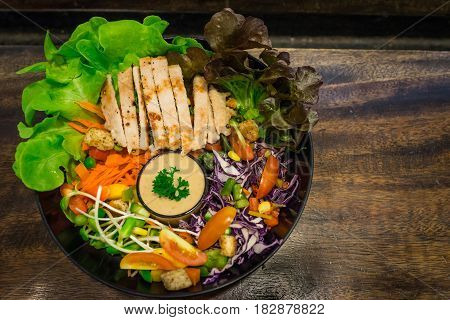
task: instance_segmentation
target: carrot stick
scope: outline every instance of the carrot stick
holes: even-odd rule
[[[130,157],[128,156],[122,156],[121,154],[113,153],[109,155],[108,155],[105,165],[108,167],[113,167],[122,165],[127,163],[130,162]]]
[[[82,150],[85,151],[89,150],[89,145],[88,145],[84,142],[82,142]]]
[[[200,269],[196,268],[185,268],[185,270],[194,286],[200,281]]]
[[[76,103],[82,108],[97,115],[98,116],[103,119],[105,119],[105,117],[103,114],[103,113],[100,108],[93,104],[87,101],[81,101]]]
[[[79,118],[77,118],[73,120],[77,122],[78,122],[89,128],[94,128],[105,129],[104,125],[88,120]]]
[[[75,171],[82,181],[88,177],[89,173],[88,169],[86,168],[82,162],[75,167]]]
[[[81,133],[85,133],[87,132],[87,128],[84,127],[77,124],[73,122],[68,122],[69,127],[70,126],[74,129],[80,132]]]

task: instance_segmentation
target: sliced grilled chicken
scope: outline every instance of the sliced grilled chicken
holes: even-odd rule
[[[179,121],[174,97],[168,71],[168,63],[166,58],[162,56],[158,57],[152,58],[151,63],[156,90],[162,113],[164,125],[168,136],[169,144],[169,149],[174,150],[178,149],[181,145]]]
[[[105,128],[109,130],[115,142],[119,145],[123,147],[127,145],[126,139],[123,127],[122,119],[117,101],[116,102],[115,91],[112,82],[111,76],[108,74],[106,80],[101,92],[101,108],[103,113],[105,117]]]
[[[149,149],[149,139],[148,124],[144,101],[143,96],[143,92],[141,82],[140,68],[136,66],[133,66],[133,73],[134,89],[135,87],[138,103],[138,107],[139,129],[139,145],[140,149],[145,150]]]
[[[217,132],[215,124],[213,111],[210,99],[209,100],[209,96],[207,93],[210,104],[209,102],[208,107],[208,126],[207,141],[210,145],[218,141],[220,137],[218,133]]]
[[[118,84],[120,99],[120,105],[125,134],[127,143],[127,149],[129,153],[133,150],[139,149],[139,131],[134,93],[133,78],[132,69],[131,67],[118,74]]]
[[[192,150],[193,132],[192,124],[189,109],[189,104],[186,90],[183,79],[182,71],[179,65],[172,65],[168,67],[173,92],[175,98],[179,121],[180,128],[182,149],[181,154],[187,154]]]
[[[144,100],[147,111],[147,115],[149,120],[153,139],[154,147],[156,150],[161,149],[168,148],[168,139],[166,131],[164,125],[162,114],[159,103],[157,95],[156,90],[151,63],[151,57],[140,58],[141,84],[142,82]]]
[[[194,110],[194,137],[193,150],[201,149],[206,145],[208,129],[208,111],[210,108],[210,102],[208,94],[208,88],[207,83],[204,77],[200,76],[195,76],[193,82],[193,88]]]
[[[209,92],[209,97],[211,102],[212,108],[214,115],[214,122],[216,130],[218,134],[223,134],[227,136],[230,135],[231,131],[227,126],[232,116],[235,115],[235,111],[233,109],[226,107],[226,98],[227,94],[219,92],[215,88],[211,86]]]

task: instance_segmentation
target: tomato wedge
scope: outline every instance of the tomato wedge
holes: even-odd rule
[[[244,142],[244,143],[240,141],[238,136],[234,130],[233,130],[231,135],[230,137],[230,141],[232,148],[241,159],[242,160],[253,160],[254,158],[254,152],[251,145],[246,142]]]
[[[279,162],[277,158],[272,155],[270,155],[267,160],[266,164],[263,171],[260,183],[256,197],[258,200],[268,195],[275,185],[278,177],[279,171]]]
[[[87,211],[87,206],[82,196],[78,195],[76,196],[74,196],[69,199],[69,207],[72,212],[76,215],[80,215],[81,213],[76,209],[78,209],[86,213]]]
[[[204,264],[207,260],[206,254],[199,250],[177,235],[173,232],[168,229],[162,229],[159,236],[161,247],[172,257],[176,260],[188,266],[199,266]]]
[[[106,161],[107,159],[108,154],[109,156],[109,151],[102,151],[94,147],[91,147],[89,150],[89,156],[95,159],[96,160],[102,161]]]
[[[171,256],[162,248],[157,248],[151,253],[161,256],[171,262],[175,268],[176,267],[178,269],[182,269],[186,267],[186,265],[176,260]]]
[[[177,269],[170,261],[163,257],[157,254],[145,252],[139,252],[137,253],[129,253],[123,257],[120,263],[120,269],[146,270],[172,270]]]
[[[201,251],[207,249],[216,243],[219,239],[221,235],[223,235],[232,222],[236,214],[236,208],[227,206],[221,209],[209,220],[201,231],[199,236],[198,243],[198,247]]]
[[[189,277],[194,287],[200,280],[200,269],[196,268],[186,268],[185,270]]]

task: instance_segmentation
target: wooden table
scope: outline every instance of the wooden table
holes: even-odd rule
[[[303,217],[288,241],[266,265],[236,285],[205,298],[230,299],[400,299],[449,298],[450,222],[450,52],[318,50],[290,50],[295,64],[309,64],[318,68],[325,80],[318,109],[321,120],[314,130],[315,172],[312,191]],[[42,48],[29,46],[0,46],[0,131],[1,153],[0,172],[2,184],[0,191],[0,298],[47,299],[102,299],[133,298],[99,283],[75,267],[53,243],[40,218],[32,191],[26,189],[11,171],[15,147],[18,142],[16,125],[22,118],[20,107],[21,90],[36,76],[16,76],[13,71],[42,59]]]

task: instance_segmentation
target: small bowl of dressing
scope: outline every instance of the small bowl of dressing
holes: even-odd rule
[[[206,194],[208,185],[205,172],[203,168],[196,159],[189,155],[183,155],[178,152],[163,152],[149,160],[143,167],[139,173],[137,180],[136,188],[138,197],[141,203],[146,209],[152,213],[152,217],[163,222],[177,225],[179,221],[188,219],[191,215],[199,210],[203,199]],[[154,192],[154,182],[159,173],[164,169],[170,172],[172,168],[176,168],[174,175],[173,184],[176,188],[179,178],[188,182],[189,195],[178,200],[163,196]]]

